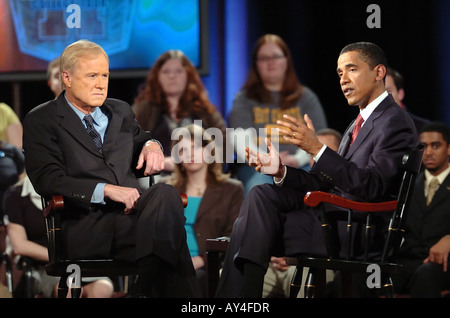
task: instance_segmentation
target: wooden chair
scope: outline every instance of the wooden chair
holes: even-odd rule
[[[48,200],[43,200],[43,210],[47,231],[48,242],[49,262],[45,267],[48,275],[61,277],[59,282],[58,291],[58,298],[66,298],[69,288],[67,283],[67,279],[73,272],[73,270],[68,270],[69,265],[75,265],[79,267],[80,271],[80,282],[82,277],[98,277],[102,276],[115,277],[125,277],[134,276],[138,274],[136,263],[131,261],[120,261],[112,259],[68,259],[64,257],[62,242],[61,223],[60,217],[64,210],[64,198],[60,195],[54,195]],[[81,286],[71,286],[71,298],[79,298],[81,294]],[[180,193],[184,206],[187,206],[187,195]],[[149,181],[150,186],[154,183],[152,175]]]
[[[217,287],[221,265],[221,257],[226,251],[228,247],[230,238],[225,236],[220,238],[207,239],[205,244],[206,250],[206,276],[207,283],[206,290],[206,294],[208,298],[213,298]]]
[[[403,177],[396,200],[386,202],[372,203],[351,201],[333,194],[318,191],[308,192],[304,198],[305,204],[310,207],[320,207],[322,227],[328,255],[324,257],[320,257],[308,255],[302,255],[286,258],[287,263],[296,266],[296,270],[291,282],[290,298],[296,298],[301,286],[303,267],[310,267],[305,284],[305,297],[319,297],[325,295],[325,269],[336,270],[340,278],[341,297],[350,297],[352,293],[352,273],[368,273],[369,266],[377,265],[380,273],[382,286],[387,297],[393,297],[393,286],[390,274],[401,270],[402,265],[395,263],[396,254],[401,244],[408,208],[416,177],[420,170],[421,166],[424,147],[420,145],[406,152],[402,160]],[[345,257],[339,257],[337,252],[335,227],[330,222],[324,206],[331,204],[348,210],[346,217],[347,219],[346,242],[340,244],[347,244]],[[368,257],[368,238],[372,230],[373,218],[381,213],[389,215],[389,224],[385,230],[385,239],[380,259],[373,260]],[[355,259],[351,254],[352,249],[351,238],[353,233],[352,222],[363,222],[365,240],[363,246],[365,250],[362,258]],[[355,217],[355,211],[362,213],[363,217]]]

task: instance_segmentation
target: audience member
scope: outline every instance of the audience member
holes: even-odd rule
[[[225,142],[226,124],[221,114],[209,100],[205,88],[195,67],[180,50],[169,50],[161,55],[150,70],[145,85],[136,98],[132,108],[136,116],[136,119],[142,128],[151,132],[153,137],[159,140],[164,148],[165,164],[165,172],[171,172],[175,167],[170,155],[172,142],[171,137],[172,132],[175,128],[191,124],[197,120],[201,120],[201,125],[206,129],[212,127],[219,128],[223,135],[224,144],[220,145],[224,155],[224,147]]]
[[[185,137],[173,147],[178,151],[173,156],[177,157],[174,171],[166,181],[171,184],[181,192],[187,194],[189,205],[185,208],[187,240],[193,263],[204,294],[206,294],[205,265],[205,243],[206,239],[231,235],[233,224],[238,215],[240,207],[244,198],[244,192],[242,183],[235,179],[230,178],[228,174],[223,174],[222,165],[213,160],[215,146],[211,136],[199,125],[187,125],[185,129]]]
[[[22,151],[18,148],[4,141],[0,140],[0,253],[5,253],[9,256],[11,256],[11,247],[7,236],[5,224],[3,216],[4,215],[3,206],[3,197],[5,191],[22,177],[24,168],[24,157]],[[5,273],[6,269],[2,262],[0,262],[0,291],[3,292],[7,290],[6,285]]]
[[[7,142],[12,145],[16,146],[17,148],[22,149],[22,141],[23,129],[22,124],[19,118],[12,108],[8,105],[4,103],[0,103],[0,140]]]
[[[251,64],[247,80],[240,91],[236,94],[233,105],[228,117],[228,126],[235,129],[234,145],[238,162],[234,167],[234,175],[244,183],[246,194],[253,185],[272,182],[272,178],[267,175],[255,173],[254,169],[245,164],[245,153],[240,141],[248,140],[248,145],[250,149],[266,152],[263,134],[267,135],[273,143],[279,142],[279,153],[284,164],[297,168],[309,164],[309,155],[303,150],[287,142],[282,138],[278,138],[278,134],[272,136],[271,129],[277,127],[277,120],[281,119],[283,114],[288,114],[302,121],[303,115],[308,114],[317,129],[325,128],[327,124],[326,117],[319,99],[311,89],[301,84],[296,75],[290,50],[285,42],[279,36],[272,34],[266,34],[256,42],[251,55]]]
[[[430,122],[430,120],[416,115],[412,113],[408,110],[403,102],[404,97],[405,99],[404,79],[402,75],[396,70],[388,66],[387,73],[385,83],[386,90],[393,96],[396,103],[410,115],[413,120],[417,130],[419,132],[421,131],[422,127]]]
[[[303,199],[306,192],[313,190],[329,191],[348,198],[368,201],[392,199],[398,190],[401,179],[401,159],[407,149],[418,145],[418,137],[413,123],[410,117],[398,107],[393,98],[386,92],[384,81],[387,63],[384,52],[376,45],[367,41],[350,44],[342,49],[338,57],[337,70],[342,91],[350,106],[358,106],[359,110],[358,121],[362,117],[364,121],[359,132],[352,133],[355,123],[351,123],[344,134],[338,152],[334,151],[318,141],[311,119],[305,114],[305,123],[289,115],[283,115],[283,120],[278,121],[283,138],[292,144],[301,148],[314,157],[315,163],[309,172],[284,165],[270,141],[266,138],[269,154],[256,153],[246,147],[246,154],[250,165],[260,172],[266,173],[274,177],[274,184],[266,184],[255,186],[243,202],[239,216],[234,225],[217,291],[217,297],[261,297],[264,278],[271,256],[288,256],[302,253],[320,255],[326,255],[321,229],[321,225],[317,211],[304,208]],[[369,257],[377,257],[381,252],[381,247],[377,246],[378,238],[374,235],[370,240],[374,243],[369,253]],[[335,220],[341,241],[345,236],[346,222]],[[352,253],[352,257],[360,257],[357,246]],[[376,218],[376,224],[384,225],[384,218]],[[330,207],[331,215],[338,215],[339,211]],[[346,244],[343,244],[339,253],[345,255]],[[362,238],[355,235],[355,244],[362,242]],[[352,145],[350,135],[354,138]],[[379,233],[375,227],[374,233]]]
[[[316,134],[318,141],[335,151],[338,151],[339,146],[342,140],[342,134],[338,131],[334,129],[330,128],[324,128],[316,131]],[[311,155],[310,160],[310,166],[312,167],[314,163],[314,159]]]
[[[24,171],[24,156],[21,150],[15,146],[4,141],[0,140],[0,225],[3,224],[3,209],[2,200],[4,193],[8,188],[14,184],[21,178]]]
[[[62,229],[65,237],[63,251],[69,259],[111,258],[137,262],[139,272],[136,293],[146,297],[194,297],[200,293],[186,241],[184,209],[179,193],[172,185],[156,184],[144,191],[140,187],[135,172],[146,175],[160,172],[164,167],[164,157],[160,144],[138,125],[130,106],[123,101],[107,98],[109,77],[109,59],[102,47],[90,41],[80,40],[66,47],[61,56],[60,70],[64,91],[58,97],[32,109],[24,118],[24,143],[26,171],[37,193],[45,198],[58,193],[64,197],[65,207]],[[103,229],[97,232],[90,229]]]
[[[41,197],[35,191],[28,177],[26,176],[15,185],[9,188],[5,194],[3,203],[5,211],[5,215],[8,219],[7,228],[8,235],[11,241],[14,254],[29,258],[31,261],[29,265],[32,267],[32,296],[48,298],[54,297],[59,277],[51,277],[46,274],[44,265],[48,263],[47,236],[44,220],[41,209],[42,209]],[[82,293],[82,297],[91,298],[108,298],[112,296],[114,291],[114,287],[112,281],[107,278],[95,278],[94,282],[84,285]],[[28,293],[26,280],[30,279],[23,275],[16,286],[14,293],[14,297],[26,297]],[[93,281],[90,278],[87,282]]]
[[[47,71],[47,83],[50,89],[54,94],[55,98],[58,97],[62,90],[60,75],[60,59],[61,58],[57,57],[48,64]]]
[[[287,265],[284,257],[271,257],[270,263],[264,278],[263,297],[274,298],[285,298],[289,297],[290,283],[295,271],[295,267]],[[341,141],[342,137],[341,133],[334,129],[330,128],[324,128],[316,131],[317,138],[320,142],[335,151],[337,151]],[[327,271],[327,280],[331,280],[333,276],[332,271]],[[310,165],[312,168],[314,160],[311,156]],[[302,298],[302,289],[298,296]]]
[[[439,298],[444,290],[450,290],[450,270],[449,266],[450,244],[450,220],[449,216],[450,202],[450,167],[449,163],[450,147],[450,128],[445,124],[438,122],[431,122],[423,127],[420,134],[420,142],[424,144],[425,148],[422,162],[425,169],[419,175],[416,181],[406,220],[405,237],[400,249],[397,261],[405,266],[402,272],[392,277],[395,292],[399,294],[408,294],[414,298]],[[359,296],[363,297],[371,295],[361,278],[359,288],[364,288]],[[436,185],[432,180],[437,180]]]

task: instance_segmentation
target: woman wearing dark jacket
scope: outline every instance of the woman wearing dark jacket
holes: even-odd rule
[[[136,98],[132,108],[139,124],[143,129],[151,132],[153,137],[161,142],[165,156],[165,170],[171,172],[174,168],[174,164],[170,157],[172,141],[172,131],[176,128],[182,127],[194,123],[199,124],[206,129],[214,127],[221,131],[224,143],[220,146],[224,147],[225,142],[226,124],[221,114],[209,100],[205,89],[195,67],[180,50],[169,50],[161,55],[150,70],[146,82]]]
[[[205,239],[230,235],[235,220],[239,214],[239,210],[244,198],[244,191],[242,182],[232,178],[222,172],[221,164],[214,160],[214,142],[211,137],[202,127],[195,125],[185,127],[185,135],[191,138],[184,138],[174,146],[178,155],[173,157],[174,161],[178,162],[173,173],[161,181],[174,185],[180,192],[188,194],[188,204],[185,209],[186,223],[185,227],[187,236],[187,240],[194,267],[203,289],[206,287],[204,279],[205,273]]]

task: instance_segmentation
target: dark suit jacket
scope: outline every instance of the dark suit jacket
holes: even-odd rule
[[[123,208],[117,203],[114,210],[125,220],[119,222],[114,219],[113,213],[100,216],[100,213],[88,214],[94,207],[90,202],[96,185],[101,182],[140,189],[139,184],[132,168],[136,166],[136,155],[140,153],[144,143],[151,138],[150,134],[142,130],[135,120],[131,108],[127,103],[113,99],[106,99],[102,108],[108,115],[110,119],[108,128],[105,135],[103,147],[103,155],[98,151],[80,119],[70,107],[62,93],[56,100],[52,100],[36,107],[27,114],[24,120],[24,135],[25,167],[36,191],[42,196],[49,196],[53,194],[60,194],[64,196],[65,202],[65,218],[70,219],[77,219],[76,225],[67,223],[72,228],[74,232],[66,231],[70,235],[80,235],[72,244],[69,237],[67,241],[76,249],[83,249],[92,251],[101,255],[109,254],[116,229],[115,222],[120,226],[126,226],[130,218],[124,218]],[[87,237],[95,232],[98,238]],[[100,210],[103,206],[95,205]],[[98,231],[92,231],[93,227]]]
[[[405,239],[399,252],[400,257],[412,259],[424,259],[428,257],[429,249],[443,237],[450,234],[450,175],[448,175],[435,194],[430,204],[427,207],[424,192],[425,175],[423,171],[417,178],[408,213],[406,223]]]
[[[67,103],[63,93],[58,98],[36,107],[27,114],[24,120],[24,143],[26,170],[38,193],[45,196],[57,193],[76,202],[87,210],[90,204],[91,198],[97,183],[101,182],[139,188],[138,182],[132,170],[133,154],[139,154],[144,143],[151,138],[150,134],[139,127],[129,105],[121,101],[113,99],[107,99],[102,107],[110,114],[110,122],[104,138],[103,155],[100,154],[79,118]]]
[[[327,148],[318,161],[313,166],[309,173],[296,169],[289,168],[284,186],[296,188],[303,191],[320,190],[331,191],[337,194],[348,198],[374,202],[375,201],[390,200],[397,194],[400,183],[401,173],[400,169],[402,158],[407,149],[414,147],[419,143],[418,135],[411,119],[395,102],[390,94],[376,108],[364,124],[352,146],[349,148],[354,122],[350,124],[343,135],[343,139],[337,152]]]
[[[409,114],[413,121],[416,127],[418,133],[420,134],[421,131],[424,126],[430,123],[431,123],[431,121],[427,119],[416,115],[412,113],[406,108],[405,107],[405,111]]]

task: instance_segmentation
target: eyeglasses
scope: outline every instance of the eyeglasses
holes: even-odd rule
[[[280,59],[285,58],[285,56],[280,54],[276,54],[272,56],[260,56],[256,58],[256,61],[259,62],[264,62],[280,60]]]

